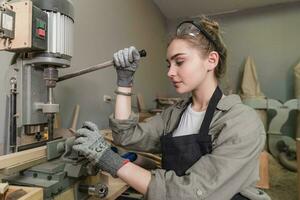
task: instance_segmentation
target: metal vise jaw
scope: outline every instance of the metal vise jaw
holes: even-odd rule
[[[99,170],[82,155],[78,152],[74,151],[72,147],[73,147],[75,139],[75,137],[70,137],[66,139],[61,139],[53,141],[47,143],[47,159],[50,160],[60,157],[63,163],[64,161],[65,165],[64,171],[67,173],[67,177],[78,178],[82,176],[95,175],[96,175]]]

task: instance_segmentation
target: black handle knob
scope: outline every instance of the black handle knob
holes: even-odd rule
[[[147,55],[147,54],[146,50],[143,49],[139,51],[140,57],[146,57]]]

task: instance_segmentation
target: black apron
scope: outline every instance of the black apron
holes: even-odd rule
[[[212,152],[212,144],[211,135],[209,135],[209,127],[211,122],[218,103],[221,98],[223,94],[219,87],[217,87],[214,92],[210,100],[201,126],[198,134],[194,134],[190,135],[174,137],[172,135],[173,131],[164,135],[160,137],[162,149],[162,168],[166,170],[173,170],[179,176],[183,176],[188,169],[203,156]],[[244,197],[238,193],[231,200],[248,200],[248,198]],[[180,115],[179,119],[177,123],[176,128],[178,126],[182,115],[185,110],[185,108]]]

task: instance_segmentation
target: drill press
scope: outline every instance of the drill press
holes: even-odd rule
[[[44,199],[51,199],[73,185],[77,184],[75,191],[75,199],[83,199],[87,197],[92,187],[84,185],[78,183],[82,177],[90,175],[95,175],[97,171],[85,158],[72,150],[74,137],[68,138],[54,138],[54,119],[55,113],[59,112],[59,105],[54,102],[54,89],[58,80],[58,70],[64,68],[70,67],[71,60],[73,53],[73,41],[74,9],[71,0],[17,0],[15,1],[5,1],[0,7],[0,50],[5,50],[15,53],[11,62],[10,85],[10,129],[9,140],[11,153],[33,148],[43,145],[47,145],[47,161],[21,171],[4,179],[12,184],[27,186],[43,187],[44,193]],[[107,194],[107,187],[98,185],[95,195],[102,195]]]

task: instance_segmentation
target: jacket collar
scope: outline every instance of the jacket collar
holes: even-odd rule
[[[218,109],[222,111],[226,111],[228,110],[235,105],[238,104],[242,103],[242,102],[239,96],[235,94],[231,94],[233,95],[229,95],[222,98],[217,105],[217,109]],[[177,104],[176,107],[180,109],[186,108],[192,101],[192,97],[184,99]]]
[[[235,105],[237,104],[241,104],[242,102],[239,95],[233,94],[231,95],[229,95],[222,98],[219,102],[217,106],[217,109],[224,111],[226,111],[230,109]]]

